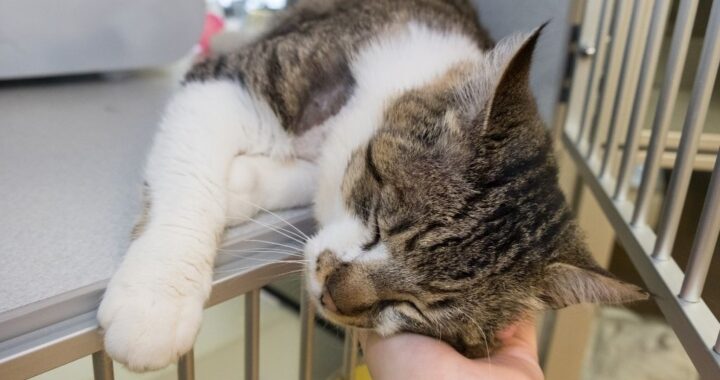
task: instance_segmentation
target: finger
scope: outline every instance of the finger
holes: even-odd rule
[[[532,348],[536,348],[537,344],[537,329],[536,327],[537,323],[535,317],[527,317],[500,331],[495,335],[503,344],[503,346],[510,345],[514,345],[520,343]]]
[[[519,341],[524,343],[531,349],[536,352],[537,348],[537,323],[535,318],[523,321],[517,325],[513,337]]]
[[[494,356],[499,356],[518,359],[530,363],[536,364],[538,360],[538,356],[536,339],[532,333],[530,338],[530,334],[527,337],[519,338],[515,336],[503,342],[503,346],[498,350]]]
[[[497,333],[496,335],[500,342],[500,349],[492,356],[519,359],[531,363],[536,363],[538,359],[537,348],[537,332],[535,318],[525,318]]]
[[[496,337],[501,341],[504,341],[513,337],[518,329],[519,323],[515,323],[501,330],[496,333]]]
[[[481,368],[494,368],[494,373],[497,379],[517,378],[528,379],[543,379],[543,375],[542,370],[538,362],[537,343],[537,332],[535,318],[526,318],[496,334],[501,343],[500,349],[489,358],[480,359],[476,359],[476,363],[481,364]],[[502,374],[501,369],[507,371],[507,374]]]
[[[432,380],[448,377],[458,366],[459,362],[467,360],[455,351],[452,347],[441,341],[421,335],[403,333],[384,338],[369,332],[365,344],[365,358],[372,377],[377,380],[397,379]]]

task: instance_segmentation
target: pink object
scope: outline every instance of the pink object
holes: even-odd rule
[[[220,32],[224,29],[224,22],[223,18],[217,15],[212,13],[208,13],[205,18],[205,22],[203,31],[199,41],[200,52],[202,55],[206,55],[210,54],[211,50],[211,46],[210,44],[212,37]]]

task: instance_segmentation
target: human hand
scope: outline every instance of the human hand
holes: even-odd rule
[[[535,320],[528,320],[516,324],[496,334],[502,346],[492,357],[480,359],[468,359],[440,340],[420,335],[405,333],[383,338],[374,333],[360,334],[360,339],[368,367],[374,380],[417,379],[445,379],[449,380],[462,379],[505,380],[543,380],[544,376],[538,362]]]

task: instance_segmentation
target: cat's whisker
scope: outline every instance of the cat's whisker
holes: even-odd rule
[[[229,271],[233,271],[251,269],[258,268],[264,265],[273,264],[295,264],[299,265],[304,269],[308,263],[303,260],[289,259],[285,260],[281,259],[267,259],[259,257],[253,257],[237,256],[237,257],[251,261],[258,262],[255,264],[243,266],[233,266],[229,268]],[[229,256],[235,256],[234,254]]]
[[[240,257],[248,257],[248,255],[257,254],[265,254],[280,255],[278,254],[286,255],[289,259],[301,261],[307,261],[300,256],[294,255],[289,255],[283,252],[277,251],[272,251],[250,252],[236,252],[228,251],[230,252],[225,252],[221,253],[225,256]]]
[[[297,274],[301,274],[306,270],[304,269],[297,269],[295,270],[291,270],[277,274],[270,275],[266,276],[262,276],[258,278],[263,281],[269,278],[275,278],[279,279],[279,278]]]
[[[299,247],[297,246],[280,243],[269,241],[257,239],[246,239],[241,241],[244,242],[260,243],[272,245],[279,246],[291,249],[292,250],[297,250],[298,253],[303,252],[303,247]]]
[[[288,231],[271,225],[266,223],[261,222],[253,218],[241,217],[226,216],[226,219],[241,219],[249,221],[271,230],[291,240],[300,244],[305,244],[306,241],[303,238],[296,234],[292,235],[292,231]]]
[[[482,333],[484,342],[485,344],[488,363],[488,368],[489,366],[490,371],[492,371],[492,357],[489,348],[488,339],[486,334],[482,328],[475,321],[471,319],[476,326],[478,326],[478,330]]]
[[[311,260],[304,259],[304,256],[298,255],[288,251],[280,249],[261,249],[255,250],[251,249],[243,250],[231,250],[226,249],[219,251],[226,255],[236,257],[240,257],[250,259],[266,259],[263,257],[254,257],[248,255],[259,254],[281,254],[290,256],[291,258],[286,260],[284,259],[277,259],[280,260],[302,262],[308,262]]]
[[[304,256],[302,252],[298,250],[292,249],[287,249],[283,247],[272,246],[268,247],[243,248],[236,249],[224,248],[217,250],[220,252],[234,252],[238,253],[247,252],[276,252],[290,254],[297,256]]]
[[[295,235],[306,241],[311,238],[297,227],[276,213],[257,204],[253,202],[246,199],[241,199],[242,201],[247,203],[257,208],[262,211],[268,213],[295,230],[298,233]]]
[[[284,260],[282,259],[271,259],[255,257],[250,257],[239,255],[231,254],[227,254],[230,256],[239,257],[248,260],[261,262],[266,263],[296,263],[305,265],[309,262],[307,260],[291,259]]]
[[[482,335],[486,350],[489,371],[492,371],[492,358],[490,354],[489,345],[487,335],[484,330],[474,318],[471,317],[468,313],[461,310],[457,307],[454,307],[454,309],[466,318],[470,322],[474,324],[478,330]]]
[[[434,325],[440,336],[439,337],[442,341],[442,333],[443,327],[438,319],[435,315],[429,313],[426,317],[427,320]]]
[[[248,270],[252,270],[257,269],[266,265],[273,265],[270,263],[258,263],[257,265],[242,267],[237,267],[226,269],[216,270],[214,273],[218,274],[231,273]],[[289,275],[301,273],[305,271],[303,267],[302,269],[294,269],[279,273],[265,276],[258,277],[258,280],[264,280],[268,278],[280,278]]]
[[[284,229],[279,229],[285,232],[293,233],[295,237],[299,238],[299,243],[304,244],[305,239],[306,240],[310,238],[296,227],[278,215],[246,199],[240,199],[240,200],[250,204],[274,216],[286,224],[292,227],[298,231],[300,235]],[[207,188],[208,184],[216,187],[217,188],[223,188],[232,195],[241,193],[220,185],[208,178],[200,178],[196,178]],[[261,223],[248,215],[236,217],[230,216],[226,216],[226,219],[241,219],[251,221],[271,229],[287,237],[287,236],[271,225]],[[218,201],[211,197],[210,198],[218,205],[222,207]]]
[[[280,254],[284,255],[289,256],[296,260],[302,260],[304,256],[292,252],[281,250],[223,250],[219,252],[225,255],[232,255],[237,257],[241,257],[241,255],[258,254]]]
[[[268,247],[240,248],[236,249],[226,248],[221,249],[218,251],[237,252],[250,252],[271,251],[279,251],[287,253],[299,254],[303,252],[295,249],[287,249],[283,247],[270,246]]]

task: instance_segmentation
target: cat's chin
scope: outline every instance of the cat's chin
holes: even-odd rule
[[[357,328],[366,329],[373,329],[376,327],[374,322],[369,317],[363,316],[348,316],[336,313],[329,310],[321,306],[316,305],[317,309],[324,319],[336,325],[343,327]]]

